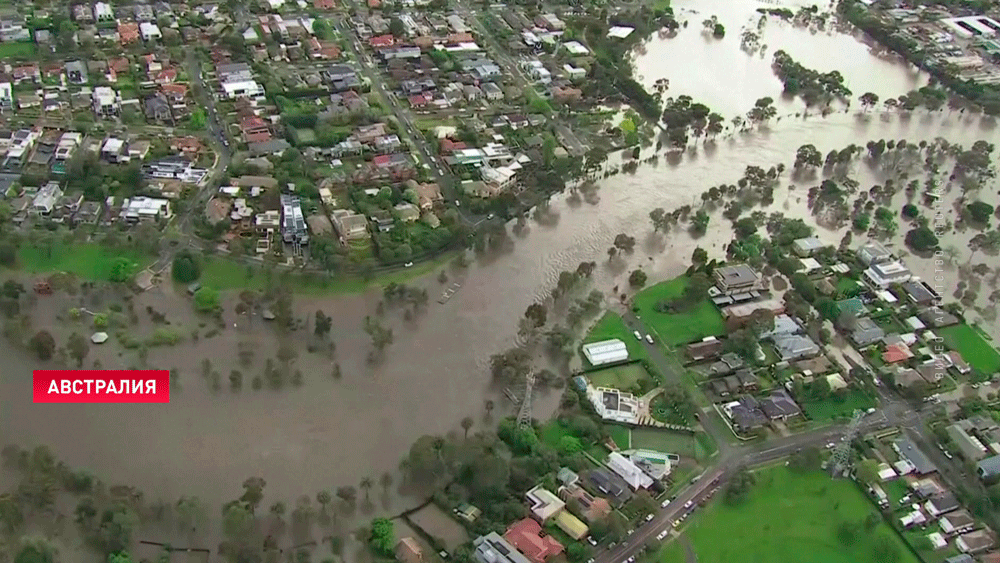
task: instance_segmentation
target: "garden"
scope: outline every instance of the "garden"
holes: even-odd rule
[[[629,392],[640,395],[656,386],[649,373],[640,362],[633,362],[592,371],[586,373],[586,377],[594,387],[606,387]]]
[[[681,276],[676,278],[656,284],[637,294],[634,299],[634,310],[656,334],[662,342],[674,346],[700,340],[705,337],[725,334],[726,328],[722,317],[717,308],[705,297],[691,302],[682,310],[675,312],[660,312],[656,306],[683,299],[688,285],[688,277]]]
[[[797,472],[784,465],[754,472],[755,483],[737,504],[721,501],[714,503],[695,516],[683,532],[685,537],[664,546],[657,557],[661,563],[683,563],[696,560],[688,554],[687,546],[696,556],[698,563],[728,563],[738,561],[761,563],[786,563],[792,561],[807,563],[917,563],[917,559],[893,530],[886,524],[851,480],[834,480],[820,471]]]
[[[851,417],[855,410],[866,410],[877,405],[877,400],[863,390],[854,387],[834,392],[822,400],[809,400],[804,397],[796,397],[799,401],[804,412],[811,420],[821,422]]]

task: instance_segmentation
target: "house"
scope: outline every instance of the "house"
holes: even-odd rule
[[[232,81],[222,82],[221,86],[226,96],[231,99],[252,98],[262,96],[265,94],[264,88],[254,80],[241,80],[239,81]]]
[[[542,535],[541,525],[533,519],[526,518],[512,524],[504,534],[504,538],[527,558],[531,563],[543,563],[549,559],[562,553],[564,546],[549,535]]]
[[[726,322],[728,328],[731,330],[742,327],[755,318],[759,311],[767,311],[777,316],[784,312],[784,302],[776,299],[765,299],[767,300],[756,301],[730,306],[721,310],[722,315]]]
[[[652,478],[628,458],[617,452],[612,452],[608,457],[605,465],[622,478],[633,490],[648,489],[653,486],[654,482]]]
[[[923,306],[930,306],[940,301],[941,297],[937,292],[926,283],[920,280],[912,279],[902,284],[901,288],[905,293],[908,300],[912,303]]]
[[[793,250],[798,256],[803,257],[811,256],[825,246],[819,238],[815,237],[805,237],[793,241],[792,246]]]
[[[14,109],[15,103],[13,92],[13,88],[11,82],[0,82],[0,112],[10,111]]]
[[[883,362],[887,364],[895,363],[904,361],[913,357],[914,355],[908,346],[902,342],[898,342],[886,346],[886,348],[882,355]]]
[[[945,534],[950,535],[962,534],[973,530],[976,524],[975,520],[970,513],[963,509],[953,511],[943,516],[939,522],[942,530]]]
[[[343,209],[333,210],[331,217],[332,222],[339,236],[346,240],[354,240],[368,238],[367,224],[367,220],[364,216],[349,210]]]
[[[149,22],[140,22],[139,27],[140,35],[144,41],[150,41],[162,39],[162,34],[157,24]]]
[[[163,94],[158,93],[147,98],[144,102],[144,112],[147,119],[152,121],[172,123],[173,117],[170,103]]]
[[[744,395],[738,400],[727,404],[723,406],[723,410],[727,415],[736,431],[745,433],[763,427],[767,422],[767,418],[760,407],[760,403],[753,397],[749,395]]]
[[[411,537],[403,537],[397,544],[395,550],[395,556],[400,563],[423,563],[424,561],[422,549],[415,539]]]
[[[868,317],[852,319],[850,328],[850,339],[859,347],[866,347],[882,340],[885,336],[884,330]]]
[[[555,495],[540,485],[533,488],[526,493],[526,497],[530,505],[530,510],[536,520],[543,524],[550,518],[562,511],[565,506],[565,502]]]
[[[721,353],[723,348],[723,341],[719,340],[714,337],[707,337],[705,340],[687,345],[685,349],[686,355],[693,361],[701,361],[718,357]]]
[[[167,219],[172,216],[169,201],[165,199],[154,198],[140,196],[129,199],[126,199],[122,207],[119,218],[128,223],[136,223],[142,220],[148,220]]]
[[[901,284],[910,280],[912,276],[911,272],[902,262],[895,260],[896,261],[881,262],[872,264],[868,269],[864,270],[863,275],[864,280],[877,289],[886,289],[894,284]]]
[[[955,368],[960,374],[968,374],[971,370],[971,366],[967,363],[964,360],[960,353],[956,351],[949,351],[946,355],[946,360],[950,362],[951,366]]]
[[[758,288],[760,278],[759,274],[747,265],[743,264],[729,265],[714,269],[713,274],[716,284],[720,291],[726,294],[751,291]]]
[[[899,456],[911,464],[916,475],[925,475],[937,472],[937,468],[926,455],[913,441],[906,437],[902,437],[893,442],[893,448]]]
[[[251,115],[243,118],[240,123],[240,127],[244,141],[249,143],[254,142],[263,142],[271,139],[271,132],[267,122],[259,116]]]
[[[100,118],[109,118],[116,117],[120,112],[120,107],[118,95],[112,88],[103,86],[98,86],[93,89],[92,96],[92,103],[95,114]]]
[[[444,201],[438,184],[434,183],[423,183],[409,182],[406,184],[416,191],[419,207],[424,210],[431,210],[436,203]]]
[[[760,401],[760,409],[769,420],[774,421],[776,420],[783,421],[802,413],[799,407],[783,388],[777,388],[770,395]]]
[[[926,380],[930,383],[935,384],[939,383],[945,376],[947,371],[947,367],[945,363],[938,359],[932,359],[924,362],[916,367],[917,372]]]
[[[616,474],[609,470],[601,468],[585,471],[582,475],[583,482],[594,491],[598,492],[616,506],[620,506],[629,500],[633,496],[627,484]],[[1000,473],[1000,456],[998,456],[998,473]]]
[[[476,538],[473,542],[475,549],[472,557],[479,563],[534,563],[521,553],[506,539],[495,532],[490,532],[489,534]]]
[[[119,22],[117,27],[119,36],[120,43],[124,46],[135,42],[139,40],[140,36],[139,24],[134,22]]]
[[[953,424],[946,427],[946,433],[950,437],[952,442],[966,460],[973,462],[979,461],[987,456],[987,449],[979,440],[968,433],[965,428],[956,424]]]
[[[573,485],[579,481],[579,477],[577,473],[570,469],[566,467],[561,467],[557,474],[557,479],[562,485],[567,486]]]
[[[556,515],[554,519],[554,524],[571,538],[578,541],[583,539],[587,534],[589,530],[588,526],[567,510],[563,510]]]
[[[93,11],[94,19],[98,22],[109,22],[114,21],[114,14],[111,6],[104,2],[96,2],[93,7]]]
[[[856,256],[865,266],[869,266],[888,261],[892,259],[892,253],[884,246],[877,242],[871,242],[859,248],[856,252]]]
[[[639,401],[634,395],[615,389],[603,387],[594,387],[587,385],[586,390],[588,399],[594,407],[597,414],[603,419],[626,424],[638,424]]]
[[[988,550],[996,545],[996,539],[992,530],[985,528],[983,529],[969,532],[958,537],[955,542],[955,545],[961,552],[973,554]]]
[[[480,87],[485,98],[490,101],[502,100],[504,96],[503,91],[494,82],[484,82]]]
[[[917,317],[927,326],[933,328],[940,328],[960,323],[960,321],[956,316],[946,311],[939,307],[935,306],[919,311]]]
[[[792,361],[809,357],[819,354],[820,350],[819,346],[807,335],[791,334],[783,334],[772,337],[772,340],[779,355],[782,361]]]
[[[78,84],[85,84],[88,80],[88,73],[87,68],[84,62],[79,60],[72,60],[74,61],[69,61],[64,64],[64,70],[67,81]]]
[[[596,497],[588,492],[578,485],[572,484],[559,488],[560,497],[564,499],[567,503],[574,503],[580,508],[580,515],[587,521],[591,523],[601,521],[609,515],[612,509],[610,503],[605,499],[601,497]]]
[[[49,216],[55,208],[59,200],[63,196],[63,192],[57,182],[49,182],[41,187],[33,199],[29,213],[34,215]]]
[[[957,510],[961,506],[954,494],[949,492],[944,494],[933,497],[924,504],[925,511],[931,516],[936,518],[952,511]]]
[[[981,460],[977,464],[977,472],[981,479],[991,479],[999,475],[1000,475],[1000,455],[997,455]]]

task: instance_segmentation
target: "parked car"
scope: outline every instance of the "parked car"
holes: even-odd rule
[[[635,330],[634,333],[633,333],[636,339],[641,341],[642,339],[642,337],[639,331]]]
[[[689,509],[692,505],[693,507],[693,502],[692,500],[688,500],[683,506],[685,509]]]
[[[589,536],[587,538],[588,543],[589,543],[593,546],[597,546],[597,542],[593,537]]]
[[[670,503],[672,499],[668,498],[669,499],[665,499],[661,504],[661,508],[666,508]]]
[[[647,522],[651,521],[654,517],[654,514],[651,513],[646,516],[645,521]]]
[[[653,339],[650,334],[646,334],[645,337],[646,341],[650,344],[652,344],[654,343]]]

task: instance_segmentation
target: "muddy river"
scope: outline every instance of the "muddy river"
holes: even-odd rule
[[[423,434],[459,431],[458,422],[465,415],[481,421],[485,398],[497,400],[497,415],[511,408],[490,386],[488,356],[513,344],[517,320],[528,305],[548,292],[560,272],[589,259],[600,263],[593,284],[602,291],[626,282],[627,272],[640,264],[654,281],[682,272],[696,245],[720,257],[731,235],[730,226],[714,216],[707,236],[695,242],[682,232],[653,236],[647,215],[654,207],[672,208],[695,201],[709,186],[736,182],[747,165],[791,164],[797,147],[812,142],[823,152],[872,139],[932,140],[938,136],[967,145],[983,137],[996,142],[997,132],[977,118],[942,113],[932,116],[858,116],[854,111],[825,117],[785,118],[765,130],[723,138],[684,155],[680,163],[641,167],[635,175],[618,175],[599,182],[599,203],[587,204],[556,197],[550,206],[559,219],[544,226],[532,222],[511,253],[471,265],[463,288],[446,305],[435,303],[441,288],[434,273],[417,282],[429,288],[432,302],[416,328],[399,326],[384,363],[374,370],[364,362],[369,346],[361,324],[380,297],[379,293],[321,298],[299,298],[295,305],[303,315],[320,307],[332,315],[343,379],[329,378],[330,361],[303,356],[299,362],[308,379],[303,387],[275,392],[211,393],[194,374],[202,357],[210,357],[224,377],[235,362],[232,345],[242,337],[230,329],[214,340],[150,352],[150,365],[180,368],[191,380],[168,406],[97,406],[33,405],[30,401],[30,360],[0,340],[4,376],[0,380],[0,443],[46,444],[71,465],[85,467],[113,481],[137,485],[154,496],[173,498],[192,493],[215,505],[238,496],[243,479],[254,474],[267,479],[266,503],[346,485],[393,470],[413,440]],[[769,57],[753,59],[738,49],[738,30],[756,3],[729,15],[730,2],[708,0],[699,15],[685,16],[692,23],[674,39],[653,39],[635,64],[646,81],[669,77],[672,95],[687,93],[729,116],[744,112],[759,95],[780,96],[780,84],[769,71]],[[768,21],[765,44],[784,47],[808,67],[842,70],[856,94],[871,89],[884,96],[900,95],[920,83],[920,77],[903,65],[877,58],[851,36],[811,33]],[[771,210],[805,214],[805,186],[789,190],[787,173]],[[626,263],[608,264],[606,251],[616,233],[634,234],[641,244]],[[723,41],[704,40],[700,20],[715,13],[731,32]],[[536,401],[536,417],[547,416],[557,402],[555,394]],[[862,169],[857,176],[865,189],[878,179]],[[913,261],[911,267],[929,277],[931,264]],[[147,298],[169,303],[181,297],[154,294]],[[841,233],[826,232],[819,235],[836,245]],[[785,102],[789,114],[801,109],[795,102]]]

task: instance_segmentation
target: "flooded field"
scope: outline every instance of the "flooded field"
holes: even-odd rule
[[[992,122],[957,114],[861,116],[852,111],[824,117],[786,118],[761,130],[718,139],[670,163],[662,155],[658,165],[599,181],[597,203],[585,203],[568,195],[553,198],[549,220],[543,225],[530,221],[511,252],[473,263],[461,288],[444,305],[435,302],[442,289],[434,273],[415,281],[432,295],[427,312],[410,324],[391,311],[385,315],[396,334],[383,362],[373,368],[365,360],[371,345],[362,324],[382,297],[378,289],[361,295],[295,297],[296,316],[312,316],[318,308],[333,316],[332,335],[343,377],[333,379],[331,357],[306,352],[308,332],[293,333],[286,339],[299,353],[295,362],[306,380],[301,387],[231,393],[225,381],[232,368],[259,374],[266,359],[275,357],[279,343],[271,328],[260,323],[251,329],[232,328],[232,301],[227,303],[226,328],[216,336],[150,350],[148,365],[180,370],[182,388],[168,405],[32,405],[30,371],[38,364],[0,340],[4,366],[0,387],[0,443],[45,444],[71,466],[86,468],[112,482],[134,484],[155,499],[195,494],[214,507],[239,496],[245,478],[256,475],[266,479],[265,504],[331,489],[393,472],[413,441],[421,435],[460,432],[459,420],[468,415],[481,425],[484,399],[496,400],[497,416],[510,411],[510,405],[490,383],[488,357],[514,343],[517,322],[528,305],[548,294],[561,271],[574,269],[582,261],[597,261],[593,285],[609,294],[613,286],[625,287],[628,272],[640,265],[654,282],[683,272],[696,245],[707,249],[712,257],[722,257],[732,235],[729,223],[714,215],[706,236],[694,241],[685,231],[653,235],[648,211],[700,202],[700,193],[714,185],[737,182],[747,165],[791,165],[797,147],[812,142],[822,152],[879,139],[934,140],[937,136],[968,146],[978,139],[998,140]],[[676,39],[654,39],[636,64],[646,83],[665,76],[672,81],[668,96],[686,92],[728,116],[743,112],[761,95],[780,97],[781,86],[770,70],[770,55],[753,60],[739,49],[738,29],[756,6],[708,0],[678,3],[678,8],[698,8],[701,13]],[[872,56],[867,47],[848,36],[793,30],[787,24],[768,22],[766,44],[787,49],[806,66],[843,72],[855,94],[871,90],[883,95],[898,95],[918,85],[921,79],[904,66]],[[141,318],[147,305],[167,313],[172,322],[193,329],[197,324],[187,297],[160,287],[135,300]],[[820,180],[791,185],[786,171],[769,210],[807,217],[806,190]],[[55,316],[69,306],[64,296],[39,299],[37,329],[47,325],[69,332]],[[138,365],[138,355],[91,347],[88,364],[98,357],[105,368]],[[617,233],[629,233],[640,241],[635,254],[609,263],[606,251]],[[705,40],[700,34],[700,20],[715,13],[731,31],[723,41]],[[214,393],[199,374],[204,357],[223,375],[223,390]],[[544,418],[555,408],[558,392],[536,398],[535,417]],[[858,164],[855,174],[864,190],[881,180],[878,173]],[[256,352],[251,368],[238,367],[239,343],[248,341]],[[909,265],[927,279],[934,274],[933,260],[911,259]],[[969,254],[966,234],[942,242],[959,248],[962,263]],[[389,510],[399,512],[408,503],[393,493]],[[821,238],[836,245],[842,232],[820,231]],[[953,274],[946,279],[952,289],[960,280]],[[802,109],[789,101],[784,114]],[[907,229],[901,223],[897,248]]]

